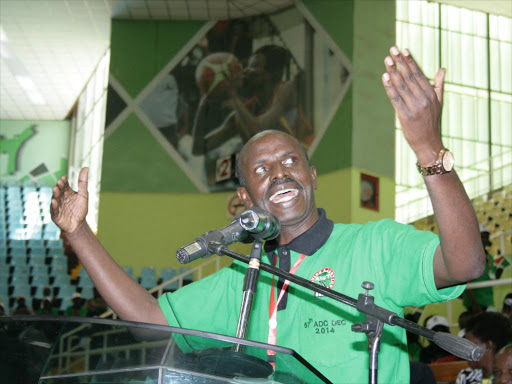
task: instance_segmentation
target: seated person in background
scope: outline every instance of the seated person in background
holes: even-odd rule
[[[77,316],[86,317],[87,315],[87,309],[84,304],[85,300],[81,298],[81,294],[78,292],[74,292],[72,296],[72,305],[66,308],[65,315],[68,316]]]
[[[458,358],[443,349],[434,343],[429,341],[429,345],[420,352],[420,361],[426,364],[447,362],[454,361],[458,360]],[[443,332],[450,333],[449,325],[448,321],[445,317],[438,315],[433,315],[426,318],[424,326],[428,329],[438,332]]]
[[[457,377],[456,384],[473,384],[488,383],[493,370],[493,363],[496,353],[503,347],[512,340],[512,327],[508,318],[502,314],[497,312],[484,312],[470,318],[467,324],[465,338],[471,341],[483,349],[483,355],[480,361],[469,361],[469,368],[462,370]]]
[[[16,306],[13,310],[11,314],[13,315],[11,316],[24,315],[32,315],[33,313],[32,309],[27,306],[26,304],[26,300],[24,296],[20,295],[16,300]]]
[[[58,313],[58,307],[55,302],[54,298],[52,296],[52,289],[49,287],[45,287],[43,290],[43,297],[34,298],[33,303],[33,307],[35,310],[36,314],[41,314],[43,309],[46,308],[46,311]],[[50,308],[56,309],[54,311]],[[50,312],[46,314],[51,314]]]
[[[492,384],[512,384],[512,344],[509,344],[498,351],[498,352],[495,356],[493,366],[493,375]]]
[[[2,301],[0,301],[0,316],[5,316],[5,309],[4,305]]]
[[[502,313],[505,315],[512,321],[512,293],[508,293],[505,297],[503,302]]]
[[[39,315],[50,315],[57,316],[59,313],[58,308],[57,308],[53,305],[53,301],[47,297],[46,297],[42,299],[40,303],[40,307],[36,310],[36,314]]]

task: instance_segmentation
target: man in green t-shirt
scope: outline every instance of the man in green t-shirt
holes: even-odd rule
[[[451,154],[442,144],[439,128],[443,90],[444,70],[440,70],[432,87],[406,49],[402,53],[394,46],[385,60],[386,71],[382,79],[387,94],[398,115],[406,139],[418,157],[418,168],[424,177],[440,232],[440,237],[387,220],[365,224],[333,224],[323,210],[317,209],[314,194],[317,187],[316,168],[310,165],[306,151],[295,138],[277,130],[260,132],[249,140],[238,156],[237,171],[241,186],[237,194],[248,208],[255,206],[274,214],[281,222],[281,232],[276,241],[267,243],[263,260],[345,294],[355,296],[362,291],[361,283],[366,280],[375,283],[375,303],[403,315],[403,306],[417,306],[458,297],[464,288],[459,284],[478,277],[483,272],[485,256],[478,234],[478,226],[474,211],[453,166]],[[85,222],[87,207],[87,168],[80,172],[77,193],[71,190],[65,178],[58,180],[52,201],[52,218],[65,234],[97,288],[111,308],[123,319],[173,325],[234,335],[240,306],[242,284],[245,267],[238,262],[205,279],[156,300],[124,272],[101,245]],[[350,325],[363,319],[357,311],[294,285],[288,286],[275,277],[262,272],[255,298],[248,333],[250,339],[293,348],[334,382],[360,383],[368,380],[368,356],[365,335],[351,332]],[[385,326],[379,358],[379,382],[384,383],[409,383],[409,370],[405,332],[397,327]]]

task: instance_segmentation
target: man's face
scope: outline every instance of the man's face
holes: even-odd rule
[[[314,222],[317,214],[314,193],[316,186],[316,169],[310,166],[300,145],[295,139],[283,133],[275,132],[266,135],[249,144],[241,155],[241,171],[245,178],[245,186],[238,189],[239,196],[248,208],[255,206],[259,207],[275,215],[280,221],[282,226],[295,225],[304,222]]]
[[[500,351],[496,356],[495,355],[493,373],[494,379],[493,384],[512,384],[512,347],[508,347]]]

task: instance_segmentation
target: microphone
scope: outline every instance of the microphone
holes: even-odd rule
[[[193,243],[187,245],[179,249],[176,253],[176,257],[181,264],[187,264],[199,258],[206,258],[211,256],[213,252],[208,249],[210,242],[216,242],[226,246],[240,241],[245,242],[251,242],[255,240],[270,240],[274,239],[279,235],[281,228],[279,221],[275,216],[259,208],[255,207],[243,212],[235,217],[233,221],[228,225],[218,230],[211,230],[196,238]]]

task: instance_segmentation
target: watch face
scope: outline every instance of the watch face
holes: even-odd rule
[[[454,159],[453,155],[450,151],[446,151],[443,155],[442,162],[443,167],[445,171],[449,172],[453,169],[454,163]]]

